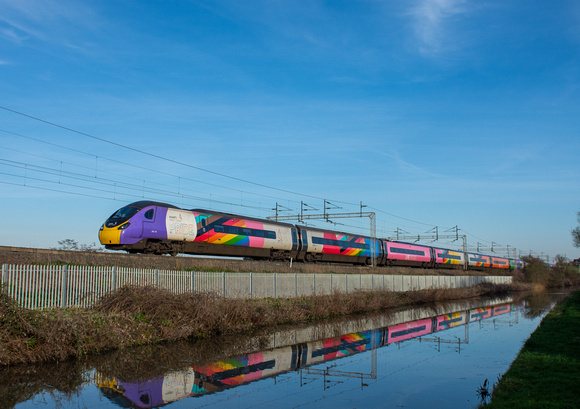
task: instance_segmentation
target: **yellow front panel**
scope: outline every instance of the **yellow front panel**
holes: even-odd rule
[[[101,244],[103,245],[116,244],[120,244],[120,239],[121,231],[117,227],[113,228],[108,228],[104,227],[103,229],[99,231],[99,239]]]

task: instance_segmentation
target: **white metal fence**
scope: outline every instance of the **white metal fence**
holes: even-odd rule
[[[130,284],[143,285],[153,285],[176,293],[195,292],[213,292],[232,298],[298,297],[339,292],[345,293],[362,290],[370,291],[375,290],[407,291],[434,288],[456,288],[473,286],[483,282],[490,282],[498,284],[510,284],[512,276],[419,276],[368,274],[308,273],[252,273],[176,271],[168,270],[123,268],[124,267],[12,265],[4,264],[2,268],[2,281],[6,292],[25,308],[34,309],[61,307],[89,307],[101,296],[122,286]]]

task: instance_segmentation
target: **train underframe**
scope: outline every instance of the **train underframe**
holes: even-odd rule
[[[174,256],[181,253],[185,254],[208,255],[236,257],[240,257],[253,259],[275,261],[292,260],[301,262],[342,263],[348,263],[358,265],[371,265],[371,257],[357,257],[333,254],[308,253],[298,250],[284,250],[269,248],[256,248],[241,246],[229,246],[200,242],[185,242],[166,240],[157,240],[147,239],[131,245],[105,245],[106,248],[112,250],[123,250],[129,253],[134,254],[140,253],[145,254],[163,255],[168,254]]]
[[[183,242],[167,240],[157,240],[147,239],[131,245],[105,245],[108,250],[123,250],[133,254],[139,253],[161,255],[168,254],[172,256],[179,254],[211,255],[218,256],[237,257],[260,260],[276,261],[293,260],[298,262],[321,263],[337,263],[359,265],[372,265],[371,257],[357,257],[334,254],[311,253],[300,250],[282,250],[270,248],[254,248],[242,246],[227,246],[201,242]],[[464,269],[464,265],[437,264],[433,262],[421,262],[406,260],[385,260],[383,255],[378,255],[375,261],[375,265],[382,266],[399,266],[429,268]],[[469,270],[497,270],[490,268],[475,268]]]

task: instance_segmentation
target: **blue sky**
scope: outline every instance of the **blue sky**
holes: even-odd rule
[[[325,199],[341,207],[337,212],[357,212],[361,201],[376,213],[378,236],[392,236],[398,227],[410,235],[423,234],[438,225],[440,233],[458,225],[471,247],[530,250],[537,254],[580,256],[580,250],[573,248],[570,233],[580,209],[580,2],[560,2],[427,0],[407,1],[160,1],[0,0],[0,187],[3,193],[0,245],[56,247],[59,239],[72,238],[84,244],[96,242],[99,225],[117,208],[144,197],[190,208],[207,208],[261,217],[270,216],[276,202],[298,213],[301,201],[321,210]],[[360,233],[368,232],[368,219],[346,219],[338,226],[322,222],[316,226]],[[452,248],[458,244],[440,240],[439,245]]]

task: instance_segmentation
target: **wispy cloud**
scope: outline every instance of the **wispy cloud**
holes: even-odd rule
[[[456,37],[453,32],[452,25],[453,19],[460,15],[464,15],[468,10],[465,0],[421,0],[419,4],[412,8],[410,15],[412,16],[414,33],[419,43],[418,47],[420,52],[427,55],[439,54],[444,51],[455,47],[453,41]]]
[[[0,36],[14,43],[20,44],[31,39],[49,43],[57,43],[62,42],[61,38],[69,35],[67,30],[77,26],[91,27],[95,16],[91,9],[79,2],[30,0],[0,0]]]

